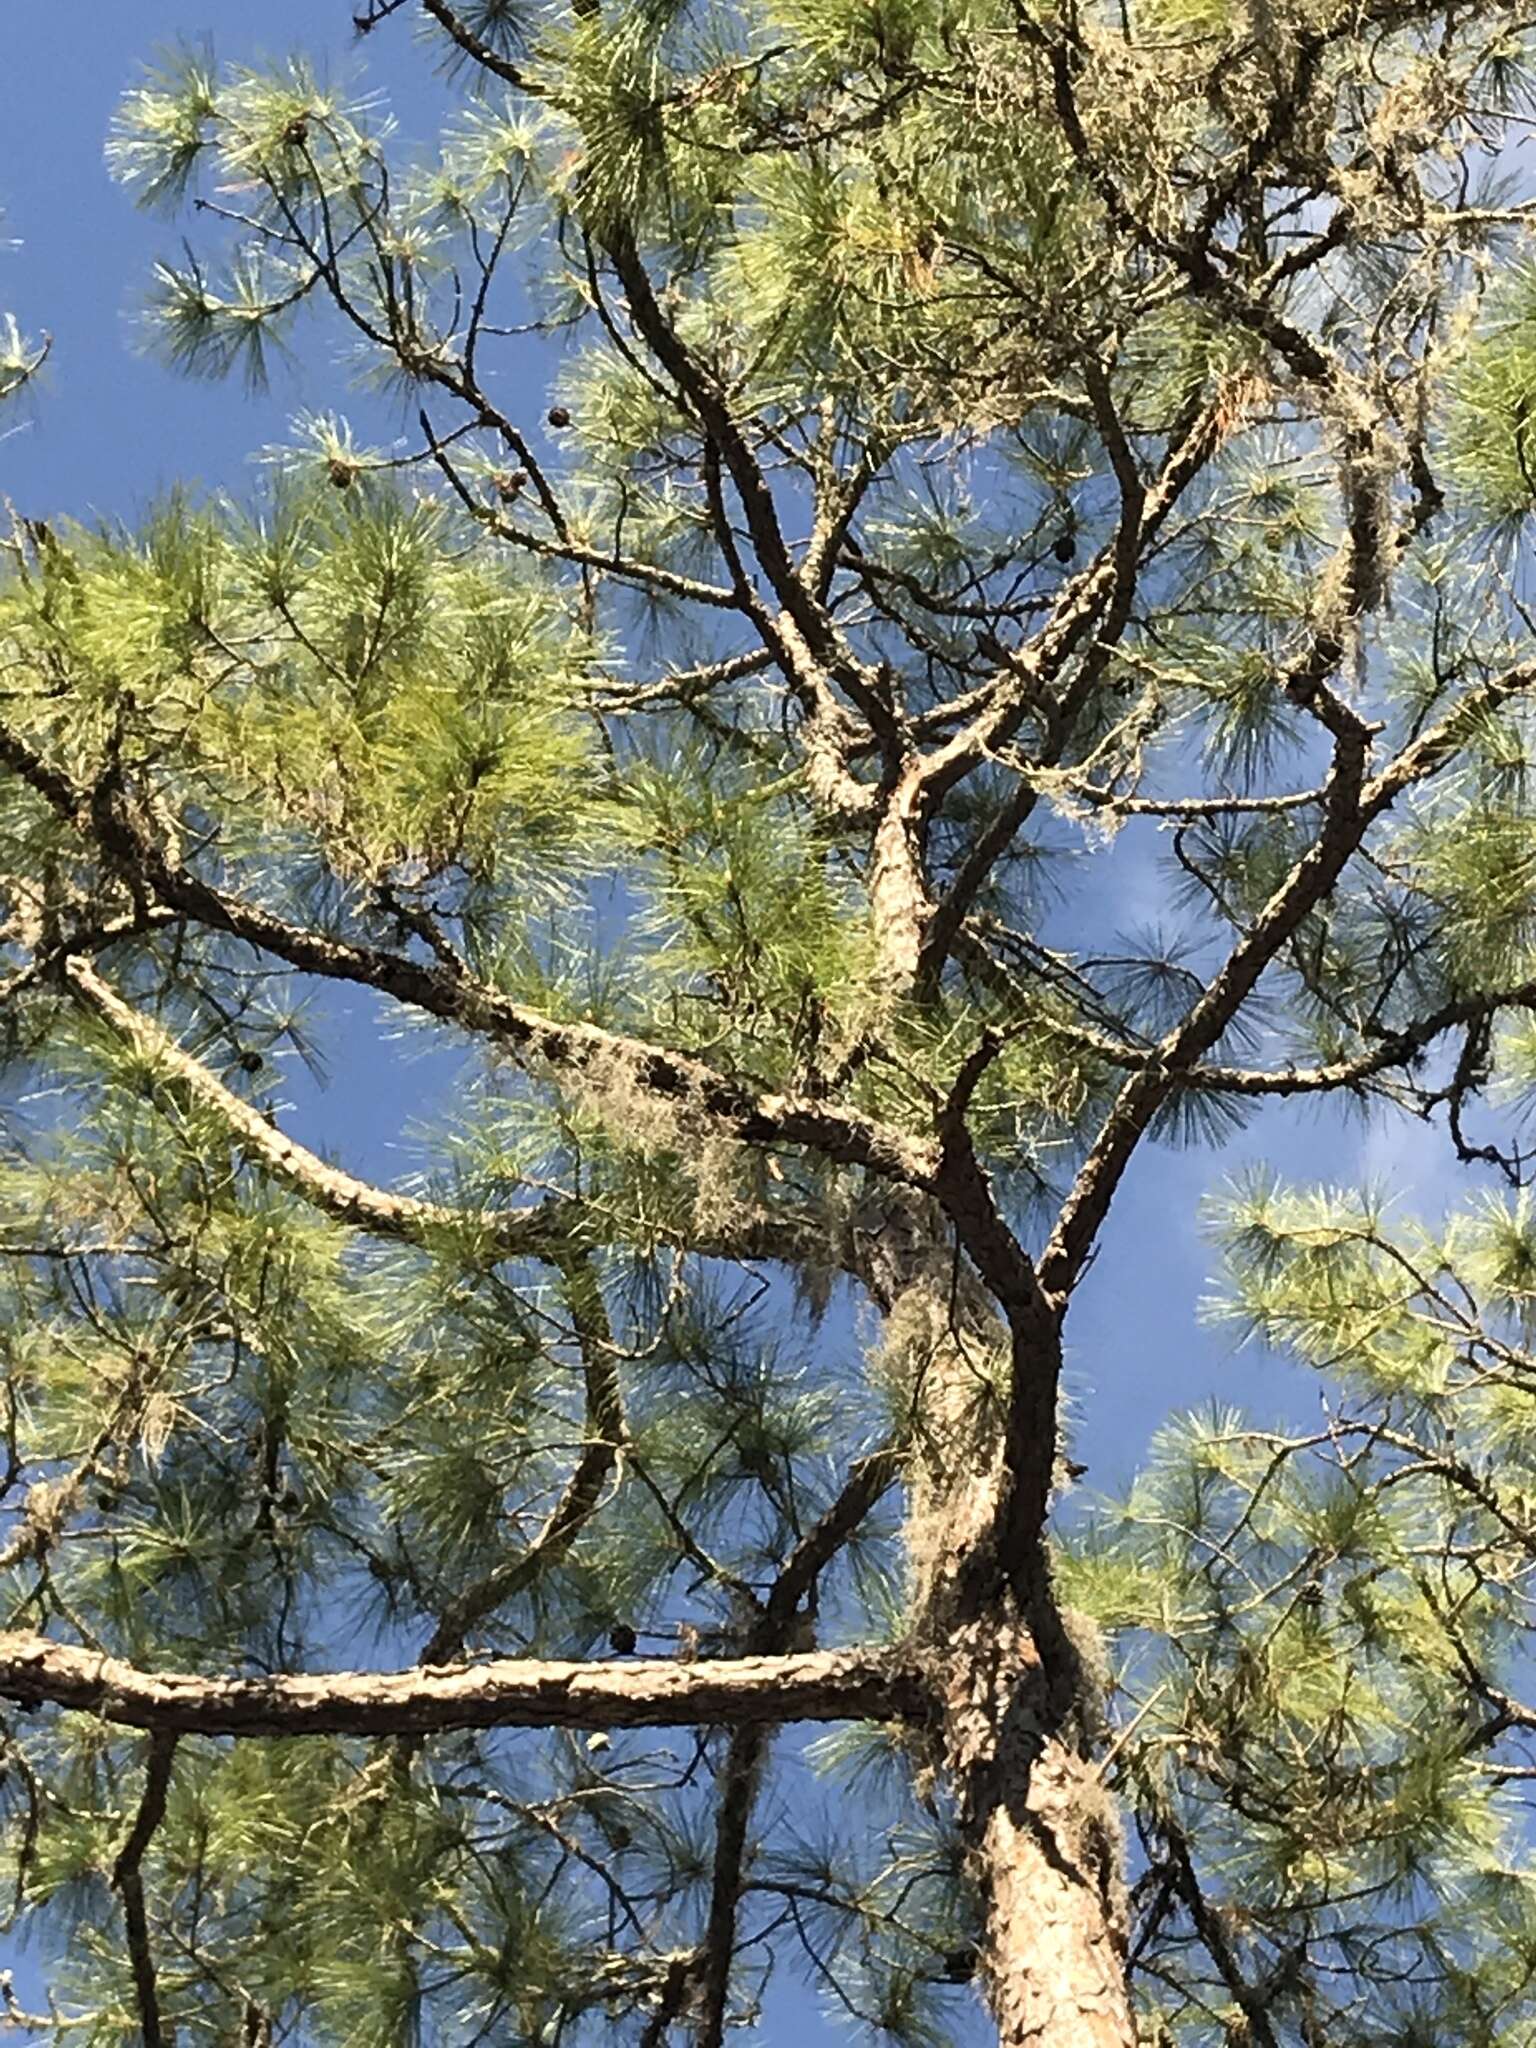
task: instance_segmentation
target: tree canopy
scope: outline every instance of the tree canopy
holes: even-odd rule
[[[95,2044],[698,2043],[759,2024],[772,1973],[801,1974],[861,2038],[1038,2048],[1502,2048],[1536,2039],[1530,1576],[1536,1567],[1536,1226],[1523,1121],[1536,1080],[1536,850],[1528,520],[1536,508],[1536,272],[1528,159],[1536,54],[1519,10],[1384,0],[550,0],[367,0],[356,80],[175,52],[125,95],[107,150],[113,173],[190,237],[150,280],[144,336],[189,375],[261,381],[279,350],[341,345],[335,410],[306,415],[243,500],[176,499],[133,529],[14,516],[0,580],[0,998],[9,1108],[0,1135],[0,1376],[4,1898],[12,1923],[71,1931],[44,2011],[0,1987],[13,2026]],[[1450,1213],[1419,1217],[1381,1191],[1250,1178],[1212,1203],[1219,1315],[1319,1378],[1317,1428],[1217,1408],[1168,1420],[1124,1500],[1075,1495],[1061,1353],[1118,1191],[1172,1143],[1220,1147],[1262,1104],[1327,1102],[1433,1125],[1461,1179]],[[346,1057],[335,992],[454,1073],[419,1175],[375,1185],[287,1129],[282,1063]],[[366,77],[369,50],[414,28],[455,109],[428,152],[404,144]],[[349,377],[398,403],[401,438],[372,446],[341,411]],[[47,348],[0,332],[0,400],[33,381]],[[1127,876],[1155,919],[1126,928]]]

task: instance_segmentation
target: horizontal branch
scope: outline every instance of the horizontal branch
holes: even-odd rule
[[[598,1729],[703,1725],[750,1726],[802,1721],[922,1719],[928,1691],[911,1657],[888,1649],[858,1649],[692,1662],[662,1660],[572,1662],[506,1659],[459,1667],[236,1679],[147,1670],[30,1632],[0,1633],[0,1696],[27,1706],[50,1704],[87,1713],[117,1725],[164,1733],[241,1737],[430,1735],[451,1730],[506,1727]]]

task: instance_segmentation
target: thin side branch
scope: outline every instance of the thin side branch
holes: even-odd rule
[[[176,1742],[175,1734],[157,1730],[150,1741],[145,1782],[137,1815],[113,1868],[113,1883],[123,1902],[126,1942],[133,1975],[144,2048],[164,2048],[168,2038],[160,2012],[156,1966],[150,1941],[141,1872],[144,1856],[165,1814]]]
[[[288,1135],[221,1081],[163,1027],[124,1000],[90,964],[72,957],[64,967],[65,979],[86,1008],[107,1023],[119,1037],[202,1109],[210,1110],[223,1122],[246,1159],[334,1219],[381,1236],[417,1243],[447,1232],[483,1231],[499,1257],[550,1255],[567,1238],[571,1205],[556,1197],[526,1211],[465,1210],[381,1189],[331,1165]]]

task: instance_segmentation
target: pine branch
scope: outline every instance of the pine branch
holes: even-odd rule
[[[716,1779],[715,1844],[710,1899],[702,1943],[693,1971],[698,2018],[695,2033],[696,2048],[721,2048],[728,2020],[729,1991],[751,1818],[768,1751],[771,1730],[756,1726],[735,1728],[730,1737],[726,1757]]]
[[[836,1498],[791,1552],[764,1602],[762,1617],[754,1630],[753,1649],[766,1652],[780,1632],[793,1626],[795,1619],[826,1568],[900,1476],[905,1456],[901,1446],[887,1445],[856,1461]]]
[[[1142,485],[1104,383],[1099,392],[1103,431],[1117,439],[1121,513],[1114,537],[1087,572],[1071,580],[1036,638],[1012,654],[979,710],[921,769],[924,807],[934,805],[950,787],[1012,740],[1032,702],[1042,706],[1046,729],[1033,768],[1053,770],[1065,759],[1107,660],[1128,625],[1138,570],[1138,549],[1151,540],[1220,447],[1220,397],[1194,408],[1150,489]],[[967,914],[1038,803],[1039,790],[1026,775],[973,841],[924,929],[915,971],[918,988],[935,990]],[[1054,699],[1047,693],[1088,631],[1096,627],[1094,645],[1066,687]]]
[[[863,1166],[883,1177],[922,1186],[935,1164],[931,1150],[889,1127],[834,1107],[781,1094],[765,1094],[709,1066],[696,1056],[594,1026],[561,1022],[516,1003],[485,983],[379,949],[315,933],[214,889],[191,874],[155,863],[149,877],[164,901],[211,928],[243,939],[304,973],[366,985],[508,1047],[553,1076],[592,1081],[597,1088],[626,1086],[725,1137],[755,1146],[802,1146],[838,1163]]]
[[[1126,1082],[1092,1146],[1061,1209],[1040,1264],[1041,1285],[1063,1303],[1077,1279],[1131,1157],[1158,1110],[1202,1056],[1222,1036],[1270,964],[1314,907],[1326,896],[1361,843],[1372,817],[1385,805],[1366,797],[1365,777],[1371,730],[1330,693],[1326,718],[1338,722],[1320,832],[1239,941],[1186,1016],[1156,1048],[1156,1060]],[[1319,635],[1307,677],[1309,702],[1320,703],[1322,685],[1312,670],[1329,670],[1343,653],[1340,642]]]
[[[511,522],[475,495],[449,455],[445,441],[436,434],[424,410],[418,415],[433,461],[470,517],[504,543],[536,558],[562,562],[615,577],[622,582],[715,609],[741,610],[739,592],[651,563],[585,546],[564,534],[550,540]]]
[[[73,952],[77,944],[96,942],[104,948],[139,930],[142,920],[104,922],[96,935],[72,935],[63,962],[64,977],[82,1001],[141,1055],[161,1068],[201,1107],[218,1115],[249,1160],[326,1214],[371,1234],[423,1245],[442,1234],[477,1236],[497,1258],[529,1257],[563,1268],[601,1222],[589,1205],[575,1196],[554,1196],[527,1210],[475,1210],[427,1201],[379,1188],[323,1161],[229,1089],[155,1021],[130,1005]],[[730,1214],[688,1234],[689,1248],[704,1256],[745,1263],[765,1261],[803,1268],[835,1264],[860,1279],[857,1261],[830,1239],[822,1219],[788,1209],[755,1209],[745,1202]],[[112,1251],[113,1244],[58,1243],[0,1247],[0,1256],[71,1258]]]
[[[627,297],[631,320],[694,414],[729,475],[742,506],[757,561],[784,615],[772,629],[774,647],[790,682],[807,691],[813,704],[823,696],[827,677],[835,678],[876,725],[882,714],[864,669],[841,639],[828,610],[818,600],[790,556],[768,480],[715,375],[682,340],[660,305],[631,227],[620,224],[604,240]]]
[[[1385,811],[1401,793],[1428,780],[1457,761],[1472,734],[1489,715],[1536,685],[1536,664],[1522,662],[1467,690],[1434,725],[1409,744],[1365,788],[1361,802],[1373,818]]]
[[[1175,1888],[1190,1917],[1197,1934],[1219,1972],[1223,1984],[1242,2013],[1253,2048],[1280,2048],[1280,2041],[1270,2021],[1264,1996],[1249,1983],[1220,1914],[1212,1908],[1200,1885],[1186,1835],[1170,1815],[1162,1815],[1158,1824],[1172,1860]]]
[[[550,1256],[560,1270],[583,1362],[585,1403],[583,1449],[542,1529],[525,1551],[450,1598],[420,1658],[424,1667],[452,1663],[460,1656],[466,1635],[484,1618],[532,1583],[567,1552],[600,1504],[605,1486],[619,1460],[626,1435],[623,1401],[612,1331],[595,1264],[589,1254],[571,1249]]]
[[[936,1150],[886,1125],[816,1101],[760,1091],[688,1053],[593,1026],[558,1021],[509,999],[494,987],[436,961],[428,966],[377,946],[355,943],[301,926],[216,888],[165,857],[144,819],[110,783],[90,792],[78,790],[14,730],[0,726],[0,762],[11,767],[127,875],[137,892],[212,929],[225,932],[309,975],[366,986],[507,1047],[539,1069],[604,1089],[628,1088],[723,1137],[754,1146],[802,1146],[838,1163],[862,1166],[882,1177],[920,1187],[928,1182],[937,1163]]]
[[[248,1160],[328,1216],[369,1233],[420,1245],[438,1234],[474,1232],[498,1258],[551,1256],[568,1243],[576,1204],[556,1196],[526,1211],[466,1210],[384,1190],[332,1166],[292,1138],[212,1074],[202,1062],[179,1045],[167,1030],[122,999],[92,966],[75,956],[65,962],[64,978],[86,1008],[109,1024],[118,1037],[200,1108],[215,1114]]]
[[[157,1975],[146,1915],[141,1869],[144,1856],[165,1815],[177,1735],[158,1729],[151,1734],[144,1787],[134,1823],[113,1867],[112,1880],[123,1902],[127,1950],[135,1986],[144,2048],[165,2048],[169,2038],[163,2026],[159,2002]]]
[[[720,2048],[727,2024],[730,1977],[745,1874],[751,1818],[768,1753],[771,1729],[751,1726],[733,1731],[716,1782],[717,1810],[710,1900],[703,1939],[691,1970],[697,2010],[696,2048]],[[800,1611],[821,1573],[897,1477],[900,1467],[899,1454],[891,1446],[857,1461],[837,1498],[800,1542],[775,1581],[752,1628],[748,1643],[755,1654],[782,1653],[800,1624]]]
[[[424,10],[441,27],[459,49],[476,64],[517,91],[530,93],[534,90],[520,68],[502,56],[479,38],[444,0],[420,0]]]
[[[701,1661],[650,1660],[575,1662],[506,1659],[453,1668],[236,1679],[154,1671],[27,1632],[0,1633],[0,1696],[28,1706],[50,1704],[167,1736],[431,1735],[457,1729],[746,1726],[804,1721],[921,1719],[927,1710],[927,1685],[913,1657],[901,1650],[855,1649]]]

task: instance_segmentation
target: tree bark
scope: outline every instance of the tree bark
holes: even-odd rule
[[[29,1632],[0,1633],[0,1698],[87,1711],[108,1722],[157,1732],[246,1737],[321,1735],[395,1736],[492,1727],[562,1727],[583,1728],[777,1725],[788,1721],[922,1718],[929,1710],[929,1694],[913,1659],[898,1651],[846,1650],[682,1663],[670,1660],[568,1662],[501,1659],[453,1667],[236,1679],[147,1669]]]
[[[984,1935],[979,1959],[981,1984],[997,2024],[1000,2048],[1136,2048],[1137,2033],[1126,1986],[1126,1912],[1119,1819],[1090,1754],[1066,1685],[1048,1674],[1028,1628],[986,1619],[954,1632],[942,1734],[944,1769],[958,1799],[973,1875],[984,1905]]]
[[[907,1531],[919,1646],[934,1683],[936,1766],[955,1804],[984,1921],[977,1977],[997,2024],[999,2048],[1136,2048],[1137,2034],[1126,1981],[1126,1905],[1119,1816],[1091,1756],[1103,1722],[1095,1657],[1084,1657],[1084,1625],[1062,1614],[1051,1581],[1042,1512],[1056,1451],[1054,1387],[1060,1344],[1016,1341],[985,1289],[957,1265],[933,1208],[886,1197],[881,1231],[879,1287],[888,1303],[887,1343],[911,1377],[916,1430]],[[1024,1372],[1046,1375],[1042,1400],[1027,1403],[1052,1441],[1027,1446],[1031,1465],[1040,1464],[1041,1517],[1021,1535],[1010,1512],[1009,1415],[1019,1407],[1010,1378]]]

